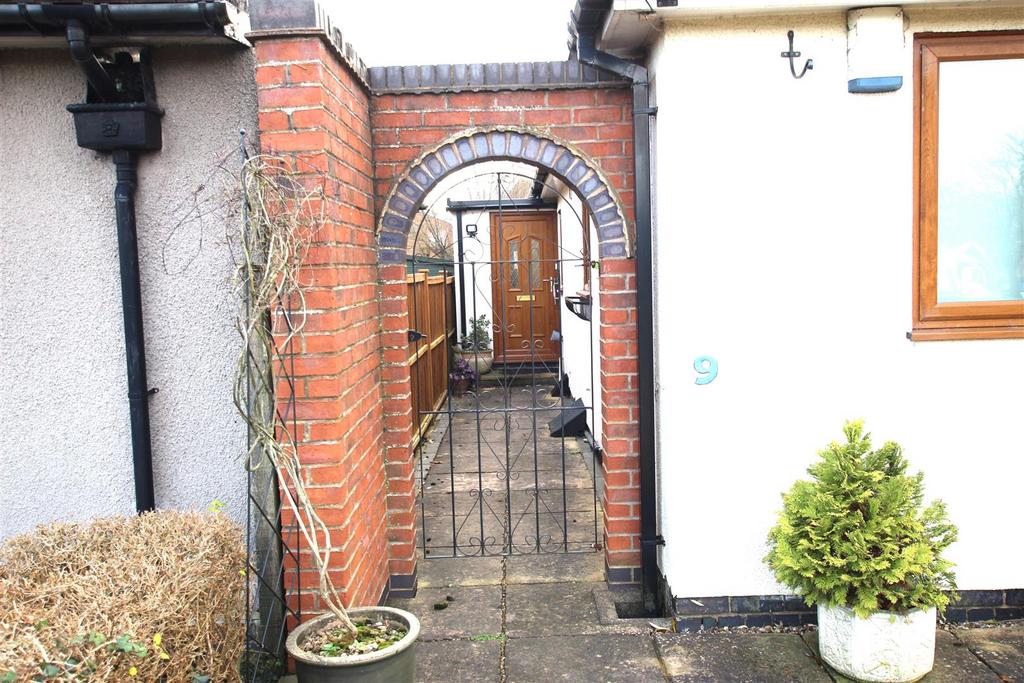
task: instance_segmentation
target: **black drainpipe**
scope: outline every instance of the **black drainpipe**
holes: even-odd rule
[[[580,61],[627,78],[632,82],[633,97],[635,205],[636,229],[635,252],[637,284],[638,342],[640,507],[641,535],[641,590],[645,610],[659,614],[664,612],[660,570],[658,563],[658,547],[665,543],[658,531],[655,411],[652,215],[651,208],[650,117],[656,113],[650,106],[648,71],[643,66],[596,49],[594,35],[580,33],[577,42],[577,53]]]
[[[73,61],[82,70],[88,84],[85,103],[67,105],[73,116],[79,146],[98,151],[112,152],[116,170],[115,202],[126,353],[136,507],[139,512],[155,509],[148,396],[156,391],[147,388],[135,207],[138,152],[159,150],[162,145],[160,118],[164,112],[157,107],[148,51],[122,52],[99,60],[90,45],[90,34],[108,43],[131,44],[147,37],[191,36],[240,41],[232,22],[235,6],[221,0],[184,3],[152,2],[74,4],[59,2],[25,3],[0,3],[0,38],[11,37],[34,39],[65,36]]]
[[[140,276],[137,239],[135,200],[137,184],[137,154],[133,151],[119,150],[112,153],[116,169],[115,204],[126,355],[136,507],[138,512],[155,510],[155,501],[148,400],[149,392],[147,384]]]
[[[138,181],[137,164],[139,152],[159,150],[163,146],[160,122],[163,111],[157,106],[148,50],[142,50],[136,55],[122,51],[102,61],[91,51],[87,27],[78,18],[69,18],[66,24],[66,35],[73,59],[87,79],[86,103],[66,106],[73,115],[78,145],[100,152],[112,152],[116,175],[116,183],[114,192],[126,357],[129,409],[136,507],[139,513],[155,510],[155,500],[148,398],[151,393],[147,384],[135,199]]]
[[[452,210],[449,199],[449,211],[454,211],[457,221],[457,253],[458,263],[457,267],[459,280],[459,298],[461,337],[465,337],[467,333],[467,320],[464,263],[463,220],[463,210],[459,209]]]

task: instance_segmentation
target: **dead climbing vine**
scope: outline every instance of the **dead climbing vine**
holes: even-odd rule
[[[246,157],[241,174],[241,231],[236,241],[237,266],[235,282],[241,304],[236,325],[243,342],[237,365],[233,402],[250,429],[246,466],[250,471],[270,465],[276,469],[281,495],[296,523],[318,571],[320,599],[346,630],[356,632],[328,573],[332,545],[330,529],[319,517],[304,485],[296,423],[293,363],[307,319],[305,294],[300,272],[311,243],[324,223],[323,179],[315,173],[294,169],[291,158],[256,155]]]

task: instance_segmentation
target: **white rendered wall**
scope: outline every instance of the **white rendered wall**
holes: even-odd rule
[[[850,418],[864,418],[877,443],[891,439],[902,443],[914,469],[924,469],[927,495],[946,499],[961,539],[951,550],[962,589],[1024,587],[1024,544],[1017,542],[1024,455],[1024,340],[910,342],[912,275],[912,37],[915,32],[1023,28],[1023,10],[923,12],[909,8],[900,92],[875,95],[847,94],[845,14],[714,20],[666,25],[651,60],[658,81],[657,194],[657,289],[661,504],[664,573],[677,597],[783,593],[762,563],[766,536],[785,491]],[[795,48],[814,61],[814,71],[795,81],[782,57],[788,28],[796,30]],[[693,360],[703,354],[717,358],[720,374],[710,385],[696,386]]]
[[[600,298],[598,270],[592,269],[590,283],[592,302],[592,321],[586,321],[576,316],[566,307],[564,299],[559,301],[563,341],[563,372],[568,375],[570,387],[574,397],[582,400],[588,411],[587,422],[596,440],[600,444],[601,420],[599,322]],[[578,196],[557,179],[549,178],[549,184],[557,191],[560,239],[559,257],[562,261],[562,296],[576,296],[584,287],[582,212],[582,203]],[[596,231],[589,224],[586,229],[590,232],[591,258],[597,260],[599,253]]]
[[[0,358],[0,410],[7,430],[0,451],[0,538],[27,530],[39,523],[135,511],[113,193],[114,170],[111,158],[77,147],[68,104],[84,99],[84,81],[64,50],[32,51],[0,51],[0,335],[4,351]],[[159,103],[165,108],[162,152],[143,155],[139,171],[138,224],[149,386],[160,390],[150,401],[157,506],[204,509],[216,498],[226,503],[228,512],[245,521],[244,430],[230,399],[239,339],[232,325],[237,304],[231,290],[233,264],[225,240],[227,225],[212,216],[185,218],[193,207],[193,195],[216,203],[219,185],[216,167],[226,157],[228,167],[237,169],[237,129],[255,130],[256,104],[252,53],[240,48],[187,48],[154,49],[155,79]]]

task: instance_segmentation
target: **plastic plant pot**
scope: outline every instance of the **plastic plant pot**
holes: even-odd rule
[[[410,613],[399,609],[387,607],[367,607],[347,610],[353,620],[366,619],[396,623],[407,629],[406,635],[398,642],[382,650],[365,654],[336,657],[325,657],[303,650],[299,645],[310,635],[334,620],[333,614],[323,615],[300,625],[291,632],[286,642],[287,653],[295,660],[298,683],[416,683],[415,645],[420,629],[418,620]]]

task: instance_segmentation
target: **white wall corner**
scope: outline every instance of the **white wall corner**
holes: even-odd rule
[[[904,15],[901,7],[872,7],[850,10],[847,15],[848,32],[847,37],[848,91],[852,93],[878,93],[899,90],[903,83],[902,60],[904,45]]]

